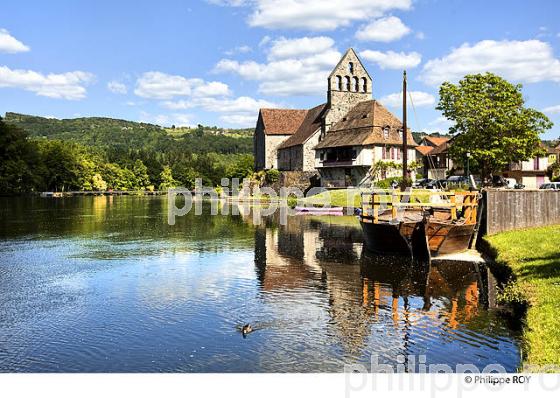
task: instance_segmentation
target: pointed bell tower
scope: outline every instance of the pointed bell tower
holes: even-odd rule
[[[372,97],[372,80],[362,63],[353,49],[349,48],[328,77],[328,89],[327,98],[329,110],[325,118],[325,133],[329,130],[331,126],[343,118],[349,110],[353,108],[359,102],[370,100]]]

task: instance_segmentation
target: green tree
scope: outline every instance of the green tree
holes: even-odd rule
[[[39,158],[36,146],[28,140],[27,135],[22,129],[4,123],[0,117],[0,193],[5,194],[21,193],[33,190],[41,185],[41,174],[36,172],[41,168],[41,159]]]
[[[107,188],[107,184],[99,173],[97,173],[93,175],[92,180],[92,186],[93,190],[100,191],[105,191]]]
[[[252,155],[240,155],[233,163],[229,164],[226,168],[226,177],[232,179],[230,178],[235,178],[242,179],[251,175],[254,171],[254,159]]]
[[[148,174],[148,169],[140,159],[137,159],[134,164],[132,170],[135,176],[136,180],[136,184],[138,189],[144,189],[150,185],[150,180]]]
[[[204,135],[204,127],[202,125],[198,124],[197,129],[195,131],[195,136],[200,138],[201,137]]]
[[[88,184],[91,179],[93,172],[93,163],[89,160],[84,148],[76,144],[59,140],[39,140],[37,142],[42,161],[45,167],[45,175],[44,177],[47,189],[57,191],[91,189]]]
[[[171,167],[165,165],[160,175],[160,180],[161,182],[159,186],[159,190],[165,191],[169,189],[174,188],[178,186],[178,182],[173,178],[172,171]]]
[[[443,83],[439,90],[440,98],[437,108],[448,119],[455,123],[449,128],[454,137],[450,150],[451,157],[458,161],[464,161],[468,152],[476,164],[480,166],[481,176],[486,179],[494,173],[503,169],[508,163],[526,160],[541,152],[539,135],[552,127],[551,121],[542,113],[530,108],[525,107],[520,84],[515,85],[496,75],[489,73],[465,76],[457,85],[447,82]]]

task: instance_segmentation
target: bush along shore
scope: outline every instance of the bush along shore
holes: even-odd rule
[[[560,365],[560,317],[558,313],[560,302],[560,225],[553,226],[506,232],[484,238],[484,249],[494,260],[493,268],[504,283],[498,298],[501,303],[507,304],[512,308],[514,317],[522,321],[522,331],[523,371],[547,371],[544,365],[554,366],[557,370]]]

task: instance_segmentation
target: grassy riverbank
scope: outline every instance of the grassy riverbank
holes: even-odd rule
[[[321,206],[327,204],[332,207],[361,207],[361,202],[360,189],[354,188],[356,189],[346,189],[330,190],[298,201],[299,204],[312,205],[319,205]]]
[[[514,289],[526,296],[530,304],[524,329],[525,351],[524,363],[528,365],[540,365],[549,364],[560,365],[560,317],[558,312],[560,304],[560,226],[537,228],[503,233],[486,238],[491,245],[497,252],[497,262],[509,266],[517,279],[518,289]]]

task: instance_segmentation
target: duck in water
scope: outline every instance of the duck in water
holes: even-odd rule
[[[254,331],[251,325],[250,324],[246,324],[242,327],[241,331],[244,339],[247,335],[248,334]]]

